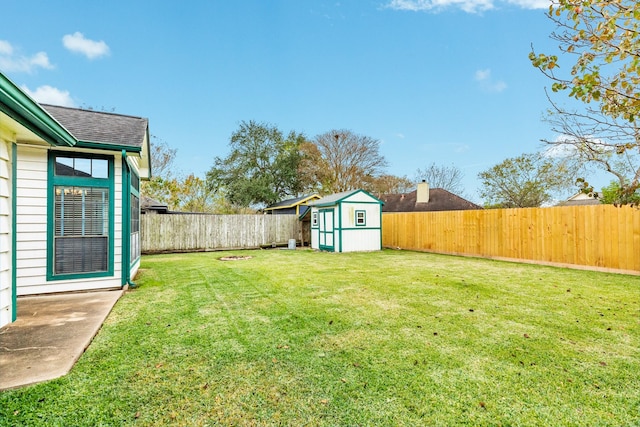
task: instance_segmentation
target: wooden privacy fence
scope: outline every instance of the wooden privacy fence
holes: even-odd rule
[[[383,246],[387,247],[492,258],[526,261],[550,264],[585,266],[640,274],[640,209],[629,207],[615,207],[611,205],[483,210],[383,214]]]
[[[196,214],[183,214],[179,215],[141,215],[140,231],[141,235],[141,253],[181,252],[249,248],[257,248],[275,243],[280,244],[285,244],[291,239],[299,240],[299,223],[296,215],[218,215]]]

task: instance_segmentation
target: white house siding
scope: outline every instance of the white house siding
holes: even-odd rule
[[[121,186],[121,167],[119,155],[114,158],[115,171],[114,200],[114,249],[114,275],[109,277],[87,278],[72,280],[63,280],[47,281],[47,180],[48,150],[44,148],[18,145],[18,150],[16,195],[17,199],[17,218],[16,225],[17,239],[16,246],[17,268],[17,295],[23,295],[120,287],[121,283],[121,215],[122,209]]]
[[[3,137],[1,128],[0,131],[0,327],[12,322],[13,315],[12,274],[12,217],[11,213],[12,205],[12,182],[11,178],[12,171],[11,154],[12,147],[8,136]]]

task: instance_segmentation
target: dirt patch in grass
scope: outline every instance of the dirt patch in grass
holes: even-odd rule
[[[218,260],[223,261],[232,261],[247,260],[253,258],[250,256],[226,256],[218,258]]]

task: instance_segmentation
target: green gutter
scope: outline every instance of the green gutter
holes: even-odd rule
[[[4,75],[0,72],[0,109],[15,120],[33,132],[46,141],[57,146],[75,146],[77,142],[76,138],[66,129],[61,125],[37,103],[27,95]]]
[[[142,147],[137,147],[124,145],[105,143],[98,142],[84,141],[78,141],[76,147],[83,148],[99,149],[108,150],[115,150],[119,151],[123,150],[129,152],[139,153],[142,151]]]
[[[12,300],[12,322],[15,322],[17,318],[17,252],[16,248],[17,242],[17,234],[16,230],[17,224],[17,199],[16,195],[17,191],[17,144],[11,144],[12,152],[12,170],[11,174],[12,186],[12,191],[11,195],[12,203],[12,237],[12,265],[11,278]]]

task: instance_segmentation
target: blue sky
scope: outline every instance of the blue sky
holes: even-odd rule
[[[543,89],[551,84],[528,62],[531,45],[539,52],[557,52],[549,36],[554,27],[545,14],[547,0],[364,0],[319,1],[295,0],[125,1],[93,2],[70,0],[64,2],[3,0],[3,23],[0,29],[0,69],[38,101],[149,117],[151,134],[178,149],[177,169],[203,177],[217,156],[227,155],[229,137],[243,119],[275,124],[284,132],[295,130],[310,137],[334,129],[346,129],[381,140],[381,151],[389,162],[388,172],[413,178],[416,170],[432,163],[458,166],[464,173],[465,196],[479,202],[477,174],[509,157],[541,149],[540,139],[555,137],[541,117],[549,106]]]

